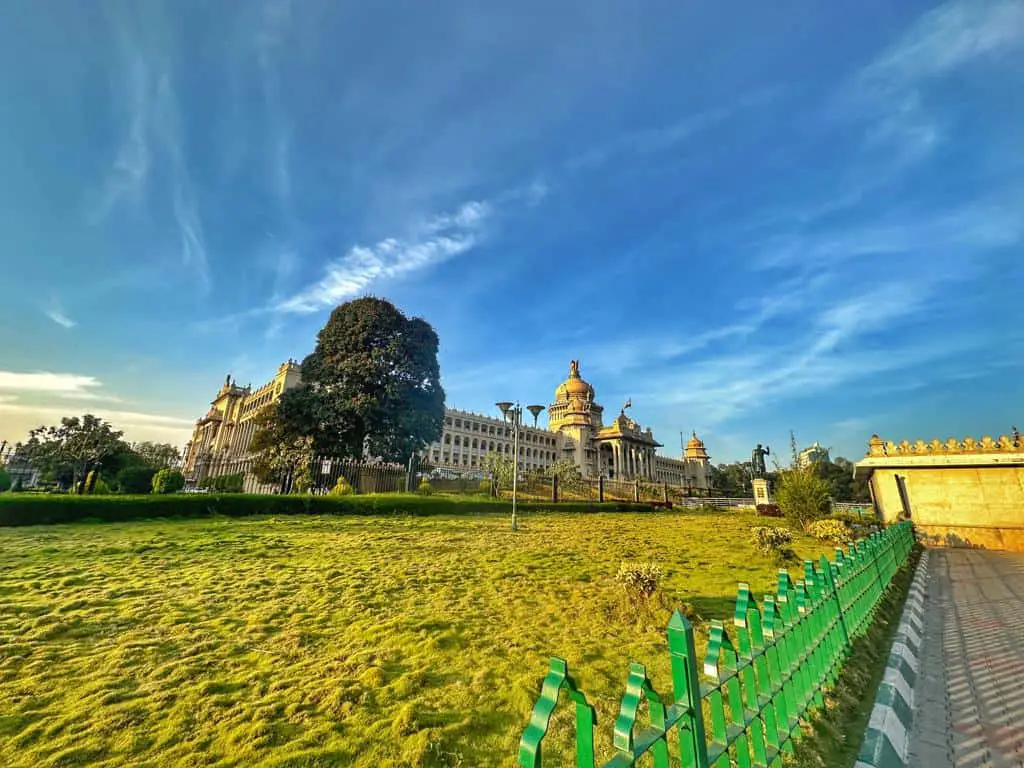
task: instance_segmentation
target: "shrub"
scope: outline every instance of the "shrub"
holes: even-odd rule
[[[108,495],[112,493],[110,486],[101,478],[97,478],[92,487],[91,493],[95,495]]]
[[[6,492],[12,488],[12,479],[10,474],[4,469],[0,467],[0,492]]]
[[[786,518],[806,529],[809,524],[827,514],[830,507],[830,487],[827,481],[818,476],[814,463],[803,466],[798,466],[778,471],[775,493],[776,500]]]
[[[115,485],[119,493],[128,494],[147,494],[151,492],[153,487],[153,480],[156,470],[150,467],[141,466],[123,468],[115,477]]]
[[[492,493],[492,481],[488,479],[480,480],[479,489],[481,493],[490,496]]]
[[[244,474],[240,473],[236,474],[208,478],[203,486],[212,492],[225,493],[242,493],[244,489]]]
[[[773,554],[783,556],[787,554],[793,539],[793,533],[785,528],[770,526],[758,526],[751,529],[751,541],[762,554],[769,555]]]
[[[180,471],[173,469],[166,468],[160,470],[153,476],[152,483],[152,489],[155,494],[170,494],[179,492],[185,487],[185,479],[183,475]]]
[[[773,517],[782,517],[783,515],[782,511],[777,504],[756,504],[756,513],[758,516]]]
[[[344,476],[340,476],[335,484],[328,493],[328,496],[335,497],[341,497],[353,495],[355,492],[353,488]]]
[[[434,488],[426,478],[423,478],[420,482],[417,488],[417,493],[421,495],[428,496],[434,494]],[[461,486],[459,490],[463,490]]]
[[[614,579],[622,585],[633,605],[645,604],[658,589],[663,573],[660,567],[651,562],[635,562],[623,561]]]
[[[809,525],[807,530],[809,534],[820,540],[830,541],[839,544],[846,544],[852,541],[853,537],[850,528],[842,521],[834,519],[822,519],[814,522]]]

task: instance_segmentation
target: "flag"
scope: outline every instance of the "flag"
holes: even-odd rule
[[[627,400],[623,407],[623,410],[630,408],[632,404],[630,399],[632,398],[628,399]]]

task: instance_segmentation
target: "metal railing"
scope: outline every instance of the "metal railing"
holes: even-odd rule
[[[783,753],[792,753],[801,720],[824,704],[823,695],[835,682],[854,639],[866,632],[883,592],[912,550],[913,538],[910,522],[903,522],[837,551],[834,560],[805,561],[803,578],[794,582],[786,570],[779,571],[777,591],[758,606],[747,584],[740,584],[731,630],[722,621],[711,621],[709,642],[703,662],[696,656],[693,627],[681,612],[674,612],[667,629],[674,703],[669,704],[655,689],[642,664],[632,662],[613,731],[613,755],[602,768],[625,768],[649,757],[654,768],[668,768],[670,763],[685,768],[749,768],[781,765]],[[541,748],[563,688],[575,709],[575,764],[578,768],[595,767],[594,733],[596,713],[569,673],[565,660],[552,657],[541,692],[519,744],[518,765],[522,768],[542,768]],[[642,701],[646,702],[650,726],[638,728],[638,711]]]

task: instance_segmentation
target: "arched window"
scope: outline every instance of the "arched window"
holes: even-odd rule
[[[461,445],[461,438],[459,435],[455,435],[454,440],[454,445],[458,446]]]
[[[472,443],[472,448],[477,450],[478,446],[478,440],[475,438],[473,438]]]
[[[450,445],[451,443],[451,434],[446,433],[444,436],[444,443]]]

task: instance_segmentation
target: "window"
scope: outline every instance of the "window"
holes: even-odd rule
[[[453,421],[451,417],[447,417],[445,420],[445,424],[450,427],[453,423]]]
[[[479,431],[479,424],[476,422],[472,422],[471,427],[472,431]]]
[[[478,441],[475,437],[472,440],[472,449],[476,450],[478,447]]]
[[[492,425],[490,425],[488,431],[489,435],[494,435],[495,433],[495,427]]]
[[[461,428],[462,424],[461,419],[455,419],[454,426],[457,428]]]
[[[454,445],[458,446],[461,445],[461,438],[459,435],[455,435],[454,440]]]
[[[447,433],[444,436],[444,443],[447,445],[451,444],[451,434]]]

